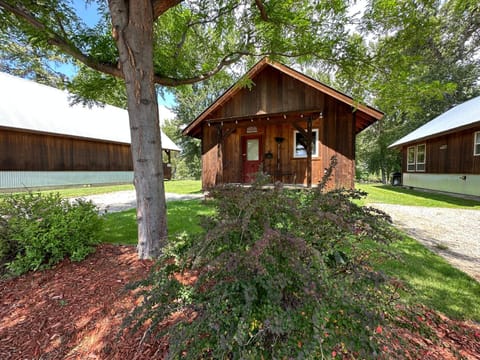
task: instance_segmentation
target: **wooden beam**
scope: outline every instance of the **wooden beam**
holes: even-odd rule
[[[307,140],[306,138],[307,145],[306,149],[307,153],[307,187],[311,189],[312,183],[312,145],[313,139],[312,120],[310,116],[307,120]]]

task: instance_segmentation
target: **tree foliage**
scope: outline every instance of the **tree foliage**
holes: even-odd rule
[[[174,125],[176,130],[169,133],[182,150],[177,165],[177,176],[180,178],[188,178],[199,179],[201,174],[201,140],[182,136],[181,131],[203,111],[209,106],[229,87],[233,84],[239,75],[230,71],[222,71],[214,76],[203,82],[190,85],[179,86],[173,89],[173,93],[176,99],[176,104],[172,109],[177,118],[168,125]]]
[[[387,114],[382,121],[374,125],[359,137],[357,154],[359,163],[363,163],[369,171],[382,174],[384,181],[392,171],[400,168],[399,157],[396,150],[387,149],[388,145],[452,107],[480,94],[480,34],[478,30],[480,22],[480,8],[476,2],[456,0],[442,1],[429,0],[419,1],[408,1],[400,0],[388,1],[380,0],[369,2],[357,30],[364,40],[356,47],[364,50],[358,60],[358,65],[354,68],[347,66],[340,68],[337,74],[337,81],[357,97],[368,100]]]

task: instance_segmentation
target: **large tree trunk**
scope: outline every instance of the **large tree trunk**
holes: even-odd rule
[[[151,0],[109,0],[113,29],[113,33],[119,53],[119,59],[126,83],[127,101],[131,132],[131,146],[134,169],[134,182],[137,200],[138,242],[138,255],[142,259],[159,256],[167,236],[165,195],[164,191],[162,157],[157,98],[154,84],[153,55],[153,12]]]

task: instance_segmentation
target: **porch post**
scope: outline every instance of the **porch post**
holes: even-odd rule
[[[307,163],[307,187],[311,189],[312,183],[312,144],[313,136],[312,125],[312,121],[311,117],[308,117],[307,122],[307,136],[306,141]]]
[[[222,184],[223,184],[223,130],[221,124],[217,124],[216,126],[217,134],[217,166],[215,180],[215,185]]]

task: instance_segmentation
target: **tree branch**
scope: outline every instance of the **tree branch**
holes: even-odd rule
[[[115,64],[101,63],[83,53],[83,52],[66,39],[60,36],[45,25],[37,20],[33,14],[17,6],[13,6],[2,0],[0,0],[0,7],[14,14],[18,18],[25,21],[35,29],[39,30],[47,35],[47,43],[63,50],[67,54],[95,70],[118,77],[124,77],[121,71]]]
[[[255,3],[260,12],[260,15],[262,19],[266,22],[270,21],[265,7],[262,1],[260,0],[255,0]]]
[[[118,64],[108,63],[102,63],[84,53],[67,39],[59,35],[42,23],[36,19],[34,15],[22,8],[8,4],[4,0],[0,0],[0,7],[13,14],[18,18],[26,22],[35,29],[40,31],[46,34],[48,44],[60,48],[65,54],[69,55],[89,67],[100,72],[119,78],[124,78],[123,73]],[[191,84],[205,80],[215,75],[225,67],[237,62],[242,56],[249,55],[248,53],[237,52],[226,55],[212,70],[203,73],[192,77],[180,79],[156,74],[153,81],[157,84],[170,87],[181,85]],[[182,1],[176,0],[166,1],[156,0],[156,2],[161,3],[162,9],[166,8],[169,3],[171,8]]]
[[[245,54],[238,53],[230,54],[224,57],[217,65],[214,69],[193,77],[181,79],[168,77],[164,77],[156,75],[154,78],[154,82],[160,85],[172,87],[182,85],[192,84],[198,82],[205,80],[213,76],[226,67],[238,61]]]
[[[181,3],[184,0],[152,0],[153,13],[154,19],[155,20],[164,13],[171,8]]]

